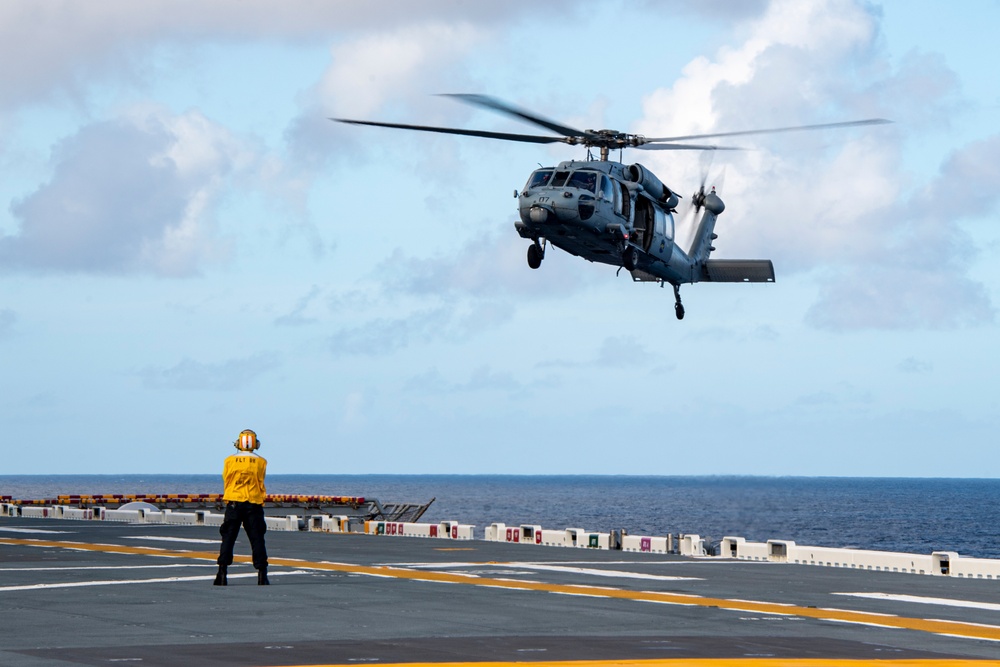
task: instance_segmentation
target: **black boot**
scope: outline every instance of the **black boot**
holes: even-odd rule
[[[220,565],[215,579],[212,585],[219,586],[227,586],[227,567]]]
[[[267,568],[261,568],[258,572],[258,585],[269,585],[269,581],[267,575]]]

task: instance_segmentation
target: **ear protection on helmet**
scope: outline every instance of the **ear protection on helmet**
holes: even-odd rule
[[[256,434],[253,430],[247,429],[241,432],[234,443],[234,447],[242,451],[249,452],[257,450],[261,444]]]

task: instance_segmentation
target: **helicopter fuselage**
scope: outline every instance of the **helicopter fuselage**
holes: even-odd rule
[[[544,118],[492,97],[472,94],[450,94],[451,98],[543,127],[556,136],[333,118],[344,123],[537,144],[562,144],[588,147],[588,161],[564,161],[557,166],[535,170],[522,190],[514,193],[519,202],[519,219],[514,225],[521,236],[532,241],[527,250],[527,262],[532,269],[540,268],[548,243],[583,259],[628,269],[634,281],[673,285],[677,319],[685,317],[679,291],[680,284],[699,282],[774,282],[774,269],[770,260],[709,260],[715,238],[714,226],[725,206],[714,190],[705,194],[706,171],[698,192],[691,197],[695,216],[702,209],[702,217],[695,225],[691,242],[685,249],[676,244],[674,213],[680,198],[641,164],[626,165],[608,160],[612,150],[632,149],[673,151],[682,150],[709,151],[742,149],[688,141],[702,139],[888,123],[881,119],[746,131],[656,138],[610,130],[581,130]],[[593,147],[600,151],[600,160],[590,159]]]
[[[643,281],[658,280],[676,285],[699,281],[698,259],[707,259],[710,246],[706,245],[701,253],[705,257],[691,256],[675,243],[674,209],[679,198],[642,165],[602,161],[565,161],[555,167],[536,169],[518,195],[520,220],[515,225],[519,234],[543,248],[545,242],[589,261],[624,267],[632,273],[634,279]],[[705,216],[700,227],[708,224],[713,228],[715,217],[725,208],[720,199],[713,193],[705,198]],[[698,250],[697,240],[691,250]]]

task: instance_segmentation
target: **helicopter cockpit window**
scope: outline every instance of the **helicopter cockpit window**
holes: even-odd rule
[[[570,172],[564,171],[559,171],[555,173],[555,176],[551,183],[552,187],[561,187],[565,186],[568,177]]]
[[[631,218],[631,200],[630,193],[627,187],[624,183],[619,183],[621,195],[620,200],[616,199],[615,212],[623,217],[627,220]]]
[[[554,172],[551,170],[538,170],[532,174],[526,189],[530,189],[535,188],[547,186]]]
[[[585,190],[594,193],[596,190],[597,179],[598,173],[590,171],[577,171],[572,174],[567,184],[567,187],[573,187]]]
[[[601,177],[601,183],[600,198],[601,198],[608,202],[613,202],[614,198],[612,186],[610,181],[607,176],[603,175]]]

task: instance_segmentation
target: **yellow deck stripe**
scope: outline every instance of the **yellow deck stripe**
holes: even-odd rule
[[[850,610],[814,608],[774,603],[709,597],[652,591],[638,591],[589,586],[497,579],[450,573],[381,566],[367,566],[343,563],[315,562],[284,558],[269,558],[270,565],[304,569],[311,569],[432,582],[471,585],[516,590],[525,590],[614,599],[624,599],[668,604],[714,608],[755,613],[774,614],[912,630],[967,638],[1000,641],[1000,626],[951,621],[904,617]],[[99,552],[216,561],[217,553],[165,549],[153,547],[115,545],[32,539],[0,538],[0,544],[81,550]],[[247,563],[253,560],[247,556],[236,556],[235,561]]]
[[[398,663],[378,663],[380,667],[873,667],[986,667],[1000,663],[994,660],[954,659],[805,659],[781,658],[734,658],[728,659],[706,658],[648,659],[624,660],[499,662]],[[356,667],[356,664],[332,663],[302,665],[289,667]]]

